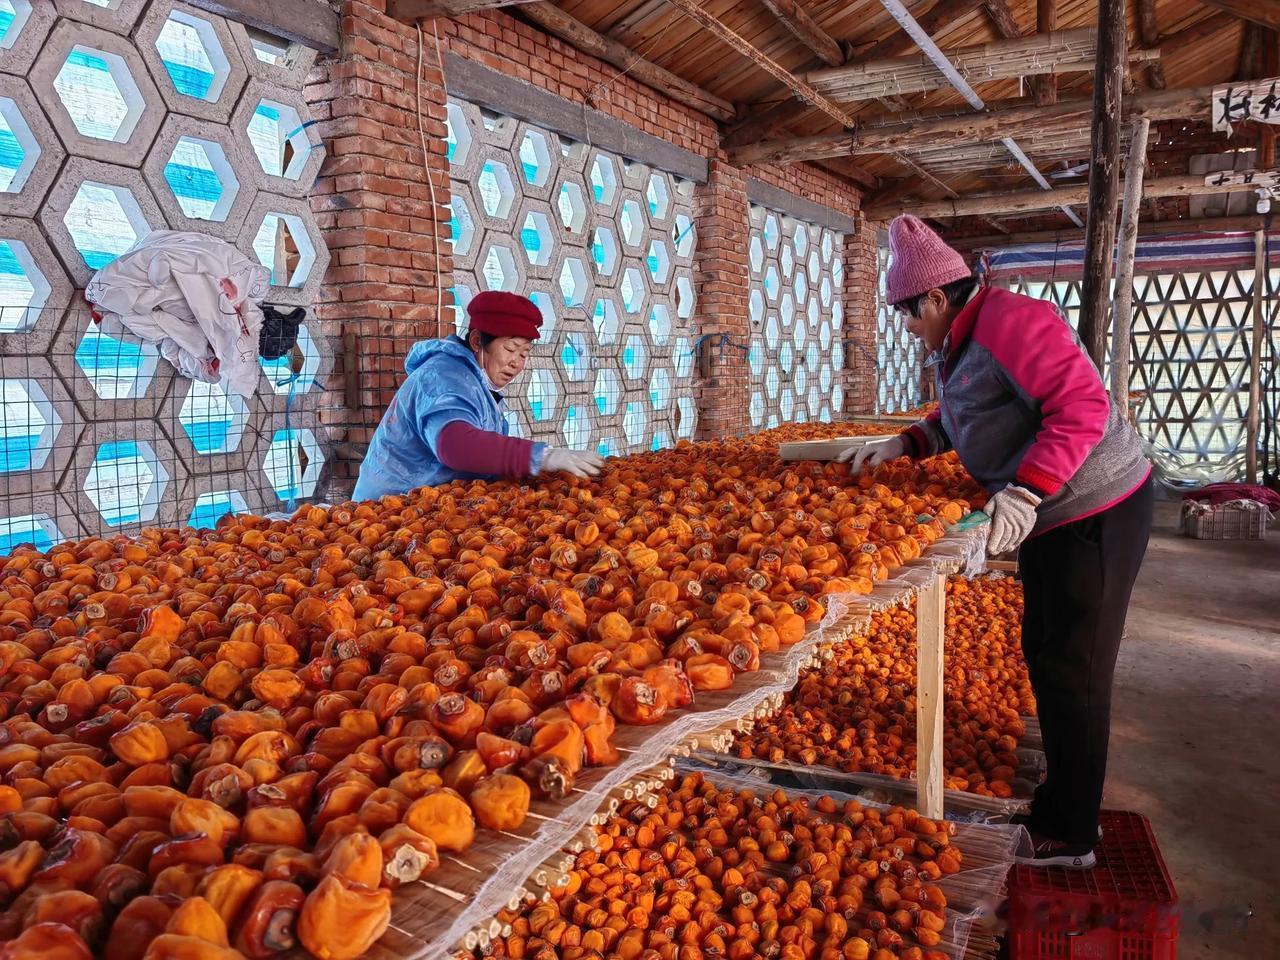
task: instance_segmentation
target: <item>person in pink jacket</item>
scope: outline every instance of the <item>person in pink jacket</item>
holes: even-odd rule
[[[904,455],[919,459],[954,449],[971,475],[989,491],[990,554],[1018,551],[1025,602],[1022,641],[1043,734],[1048,774],[1036,791],[1029,819],[1037,864],[1092,868],[1108,748],[1112,679],[1131,592],[1146,549],[1152,519],[1151,469],[1135,431],[1111,402],[1099,374],[1071,327],[1051,303],[979,284],[962,257],[917,217],[903,216],[892,221],[889,233],[892,261],[886,277],[886,298],[930,349],[940,403],[937,410],[888,442],[849,452],[854,471]]]

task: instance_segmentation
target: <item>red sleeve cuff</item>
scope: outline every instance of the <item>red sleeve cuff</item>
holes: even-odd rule
[[[437,442],[436,454],[445,466],[456,471],[481,475],[522,477],[530,473],[533,442],[479,429],[466,421],[458,420],[447,424],[440,432]]]
[[[1032,466],[1023,464],[1018,469],[1015,475],[1015,482],[1043,498],[1056,494],[1063,485],[1062,481]]]

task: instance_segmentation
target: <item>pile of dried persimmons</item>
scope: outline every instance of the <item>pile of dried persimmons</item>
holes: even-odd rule
[[[758,667],[761,654],[798,641],[832,592],[859,593],[920,552],[982,496],[952,456],[892,465],[852,482],[845,466],[779,463],[776,443],[857,431],[816,424],[615,460],[597,482],[553,480],[534,486],[461,482],[372,503],[303,508],[288,522],[245,516],[225,519],[215,531],[163,530],[62,544],[42,553],[20,547],[0,565],[0,959],[259,960],[299,946],[322,958],[358,957],[379,937],[390,919],[391,890],[433,868],[441,851],[465,852],[478,829],[515,829],[535,796],[563,797],[582,766],[615,763],[614,724],[651,724]]]
[[[500,916],[512,929],[485,951],[485,956],[558,960],[598,957],[669,960],[698,957],[842,960],[943,960],[948,954],[935,949],[942,941],[947,900],[937,881],[962,869],[962,852],[951,840],[954,824],[925,819],[912,809],[866,807],[852,800],[840,805],[827,796],[814,801],[776,791],[766,796],[720,788],[694,773],[657,795],[655,806],[631,800],[598,831],[598,849],[581,853],[550,901]]]
[[[734,750],[739,757],[828,766],[850,773],[865,772],[901,777],[914,775],[916,758],[916,671],[915,616],[908,608],[894,608],[874,615],[870,634],[835,645],[835,659],[804,673],[779,712],[739,739]],[[1019,761],[1014,752],[1025,729],[1022,717],[1034,713],[1034,700],[1019,642],[1022,605],[1021,584],[1010,578],[952,579],[948,581],[945,676],[944,761],[948,788],[1008,798]]]

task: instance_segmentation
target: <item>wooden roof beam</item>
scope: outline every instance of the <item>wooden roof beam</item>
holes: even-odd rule
[[[821,27],[812,18],[796,0],[763,0],[764,4],[787,29],[822,61],[830,66],[838,66],[846,60],[838,43]]]
[[[325,53],[337,52],[340,41],[339,18],[337,13],[326,5],[316,3],[312,0],[187,0],[193,6],[242,24]]]
[[[1280,0],[1198,0],[1202,4],[1226,11],[1240,19],[1246,20],[1271,29],[1280,29]]]
[[[1147,48],[1159,45],[1159,33],[1156,15],[1156,0],[1136,0],[1137,25],[1139,42]],[[1146,74],[1148,85],[1153,89],[1165,89],[1166,85],[1162,64],[1158,61],[1147,63]]]
[[[998,35],[1007,40],[1015,39],[1022,36],[1006,0],[983,0],[983,6]],[[1052,92],[1057,86],[1047,87],[1042,76],[1028,76],[1027,85],[1035,96],[1038,103],[1045,104],[1053,102],[1056,98]]]
[[[1158,38],[1162,59],[1166,59],[1188,48],[1196,45],[1205,39],[1227,28],[1236,26],[1239,21],[1230,13],[1220,12],[1211,15],[1200,21],[1173,33]]]
[[[921,218],[946,218],[998,214],[1016,214],[1052,210],[1062,206],[1088,203],[1090,186],[1086,183],[1046,191],[1037,189],[978,195],[920,203],[880,205],[862,208],[864,215],[871,220],[886,220],[903,213],[910,213]],[[1258,188],[1254,185],[1235,183],[1208,185],[1204,174],[1174,176],[1145,180],[1142,196],[1150,198],[1233,192],[1253,192]],[[1271,170],[1270,174],[1280,174],[1279,170]]]
[[[1057,29],[1056,0],[1037,0],[1037,10],[1036,33],[1042,33],[1052,32]],[[1041,86],[1035,90],[1036,102],[1041,105],[1049,105],[1057,102],[1057,81],[1055,75],[1050,74],[1041,78]]]
[[[521,14],[548,33],[557,37],[575,48],[611,64],[635,79],[681,103],[718,120],[730,120],[736,115],[733,104],[683,79],[639,55],[621,43],[598,33],[549,2],[531,2],[521,6]]]
[[[1092,98],[1078,98],[1043,107],[1033,104],[959,115],[928,118],[878,118],[881,122],[861,123],[856,130],[759,143],[730,149],[729,159],[737,165],[770,162],[796,162],[834,156],[852,156],[942,147],[954,144],[998,140],[1006,136],[1034,136],[1037,130],[1091,123]],[[1124,112],[1129,119],[1145,114],[1152,121],[1209,115],[1213,86],[1146,92],[1125,99]]]
[[[1240,215],[1220,217],[1192,218],[1179,220],[1139,221],[1138,236],[1163,236],[1186,233],[1226,233],[1253,232],[1263,228],[1264,217],[1256,215]],[[1079,228],[1063,228],[1065,229],[954,237],[948,240],[949,245],[962,251],[1017,244],[1076,242],[1083,238],[1083,230]]]
[[[856,122],[851,115],[726,26],[718,19],[699,5],[698,0],[671,0],[672,4],[727,45],[787,86],[797,98],[817,108],[846,128],[854,127]]]

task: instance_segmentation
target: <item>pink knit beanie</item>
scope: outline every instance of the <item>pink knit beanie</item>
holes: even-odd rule
[[[889,304],[896,304],[956,280],[970,276],[972,272],[960,254],[949,246],[929,227],[917,217],[903,214],[892,221],[889,228],[889,239],[892,262],[886,275],[886,299]]]

